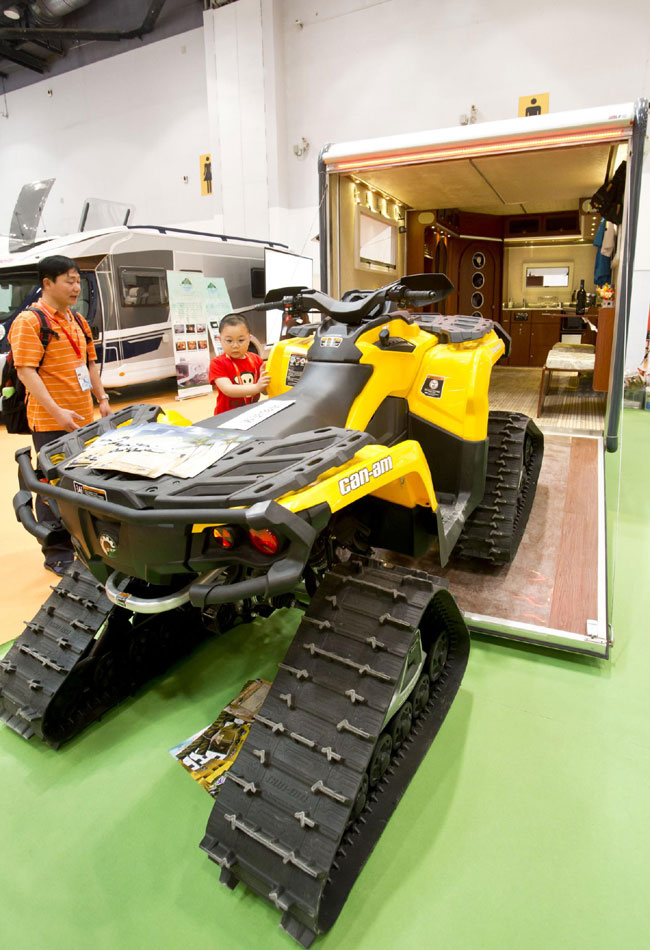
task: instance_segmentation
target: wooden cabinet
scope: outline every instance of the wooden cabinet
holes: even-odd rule
[[[560,341],[562,314],[558,311],[544,311],[532,309],[521,309],[502,314],[502,323],[512,337],[511,355],[507,363],[511,366],[544,366],[548,352],[554,344]]]
[[[568,316],[558,310],[527,309],[502,311],[501,323],[512,338],[512,346],[510,358],[504,361],[509,366],[529,366],[540,367],[544,366],[549,350],[557,343],[561,341],[563,317]],[[592,342],[592,333],[586,326],[582,336],[582,342]]]
[[[531,325],[530,314],[525,311],[517,311],[511,314],[510,329],[510,333],[512,342],[509,360],[509,365],[514,366],[524,366],[528,365],[531,333]]]
[[[505,239],[512,238],[560,236],[571,234],[576,235],[581,235],[580,222],[580,212],[576,209],[551,213],[528,215],[509,216],[505,218],[504,227],[504,235]]]
[[[561,327],[562,315],[556,311],[542,311],[532,310],[531,315],[532,322],[531,331],[531,341],[528,365],[541,367],[545,365],[546,358],[549,351],[561,338]]]
[[[596,338],[595,363],[593,385],[594,392],[607,392],[609,387],[609,380],[615,316],[615,308],[599,308],[597,319],[598,332]]]

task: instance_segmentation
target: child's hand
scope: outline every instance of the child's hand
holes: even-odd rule
[[[270,374],[264,369],[262,369],[257,385],[258,392],[264,391],[269,384],[271,380]]]

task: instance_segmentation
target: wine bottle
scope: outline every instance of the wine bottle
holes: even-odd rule
[[[584,285],[584,280],[581,280],[579,289],[576,296],[576,306],[575,311],[576,315],[583,315],[586,311],[586,293]]]

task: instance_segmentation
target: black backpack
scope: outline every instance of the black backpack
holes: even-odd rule
[[[10,348],[6,356],[6,360],[2,370],[1,382],[2,390],[2,410],[0,414],[0,421],[5,425],[7,432],[14,434],[27,434],[31,432],[27,419],[27,393],[23,383],[19,378],[14,362],[13,354]],[[58,338],[58,334],[51,325],[44,312],[35,307],[29,307],[26,312],[33,312],[38,316],[40,324],[39,333],[41,343],[45,352],[52,337]],[[88,342],[89,338],[83,327],[79,314],[73,311],[73,315],[83,332]],[[39,369],[45,356],[44,352],[39,363]],[[5,396],[5,390],[9,390],[9,394]]]

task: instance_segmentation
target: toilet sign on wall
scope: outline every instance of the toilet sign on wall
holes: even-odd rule
[[[518,114],[520,117],[531,116],[548,113],[549,109],[549,93],[545,93],[519,97],[519,110]]]
[[[211,154],[202,154],[199,159],[200,167],[199,171],[201,187],[201,195],[203,196],[212,194],[212,171]]]

